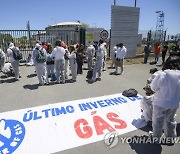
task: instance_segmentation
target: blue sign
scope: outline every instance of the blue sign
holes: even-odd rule
[[[25,129],[24,125],[20,122],[16,120],[9,120],[1,119],[0,122],[0,153],[6,154],[7,153],[12,153],[19,147],[23,140],[25,135]]]

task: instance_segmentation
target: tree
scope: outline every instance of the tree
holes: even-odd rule
[[[81,23],[83,28],[86,28],[84,29],[89,28],[89,25],[85,23]]]

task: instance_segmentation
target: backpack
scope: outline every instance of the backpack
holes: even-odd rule
[[[46,56],[43,50],[41,49],[37,49],[37,58],[36,56],[37,63],[44,63],[46,60]]]
[[[138,91],[132,88],[129,89],[124,91],[123,91],[122,95],[128,97],[136,97],[138,93]]]
[[[87,73],[87,74],[86,78],[90,80],[91,78],[92,80],[93,74],[93,70],[89,70]]]
[[[79,63],[83,63],[83,59],[81,54],[80,53],[76,53],[76,62]]]
[[[22,54],[19,49],[15,47],[16,48],[11,49],[13,53],[13,58],[16,60],[21,60],[22,58]]]
[[[47,58],[45,59],[47,59],[46,63],[47,65],[51,65],[54,64],[54,57],[53,59],[52,54],[47,54]]]
[[[53,73],[51,75],[51,81],[56,81],[57,80],[56,75],[57,74]]]

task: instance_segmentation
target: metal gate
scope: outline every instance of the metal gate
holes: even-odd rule
[[[78,43],[84,44],[85,46],[85,30],[79,29],[81,30],[0,30],[0,48],[6,53],[9,43],[12,42],[22,51],[23,55],[23,60],[27,60],[26,59],[29,53],[32,53],[32,51],[35,45],[37,40],[42,41],[40,42],[51,43],[53,46],[57,39],[59,39],[63,41],[68,45]]]

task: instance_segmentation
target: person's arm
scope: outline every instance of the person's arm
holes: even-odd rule
[[[155,92],[159,90],[162,85],[163,80],[164,76],[162,72],[158,74],[157,73],[157,77],[156,75],[155,77],[152,81],[150,85],[151,89]]]
[[[122,54],[123,57],[121,58],[124,58],[126,54],[127,49],[125,48],[122,49],[123,55]]]

